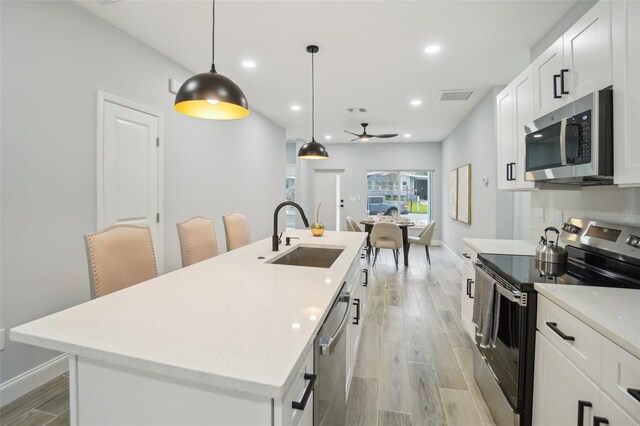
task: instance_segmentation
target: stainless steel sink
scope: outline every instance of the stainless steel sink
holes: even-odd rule
[[[297,248],[281,256],[267,262],[267,263],[283,265],[300,266],[324,268],[330,268],[331,266],[344,250],[344,248],[311,247],[307,246],[298,246]]]

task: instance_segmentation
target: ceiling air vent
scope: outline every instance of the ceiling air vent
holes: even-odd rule
[[[438,96],[437,100],[438,102],[443,101],[465,101],[469,99],[473,94],[473,90],[448,90],[444,91],[441,91]]]
[[[363,107],[350,107],[346,110],[350,113],[366,113],[367,111],[367,109]]]

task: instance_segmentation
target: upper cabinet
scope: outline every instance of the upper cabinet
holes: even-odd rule
[[[497,96],[496,105],[498,156],[497,187],[501,189],[516,190],[533,188],[533,182],[525,180],[525,142],[524,126],[533,120],[533,81],[532,66],[531,65]]]
[[[613,1],[612,11],[613,33],[613,89],[614,111],[614,183],[627,186],[640,186],[640,4],[637,0]]]
[[[534,114],[537,118],[587,94],[606,87],[612,83],[612,59],[611,21],[612,3],[606,0],[602,0],[595,5],[560,38],[555,42],[539,57],[533,62],[534,94]]]

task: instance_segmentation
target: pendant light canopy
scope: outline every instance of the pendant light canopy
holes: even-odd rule
[[[314,133],[315,129],[315,103],[314,58],[314,54],[318,52],[319,50],[318,46],[310,45],[306,49],[307,53],[311,53],[312,59],[312,140],[302,145],[298,153],[298,158],[305,159],[325,159],[330,158],[326,149],[322,144],[315,141]]]
[[[176,96],[174,108],[180,113],[199,118],[222,120],[242,118],[247,116],[249,112],[247,99],[238,85],[230,79],[216,72],[214,60],[215,55],[215,0],[213,0],[212,49],[212,63],[211,70],[207,73],[198,74],[188,79],[180,88]]]

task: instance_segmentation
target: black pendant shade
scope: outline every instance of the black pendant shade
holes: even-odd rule
[[[212,53],[212,66],[209,72],[195,75],[184,82],[177,93],[174,106],[175,110],[183,114],[199,118],[221,120],[236,119],[245,117],[249,114],[248,101],[239,86],[232,80],[216,72],[214,63],[215,41],[215,0],[213,0]]]
[[[316,141],[314,136],[315,124],[315,80],[313,55],[319,51],[318,46],[312,45],[306,47],[306,51],[312,55],[312,140],[302,145],[298,152],[297,158],[312,160],[316,159],[321,160],[329,158],[328,152],[324,146]]]

